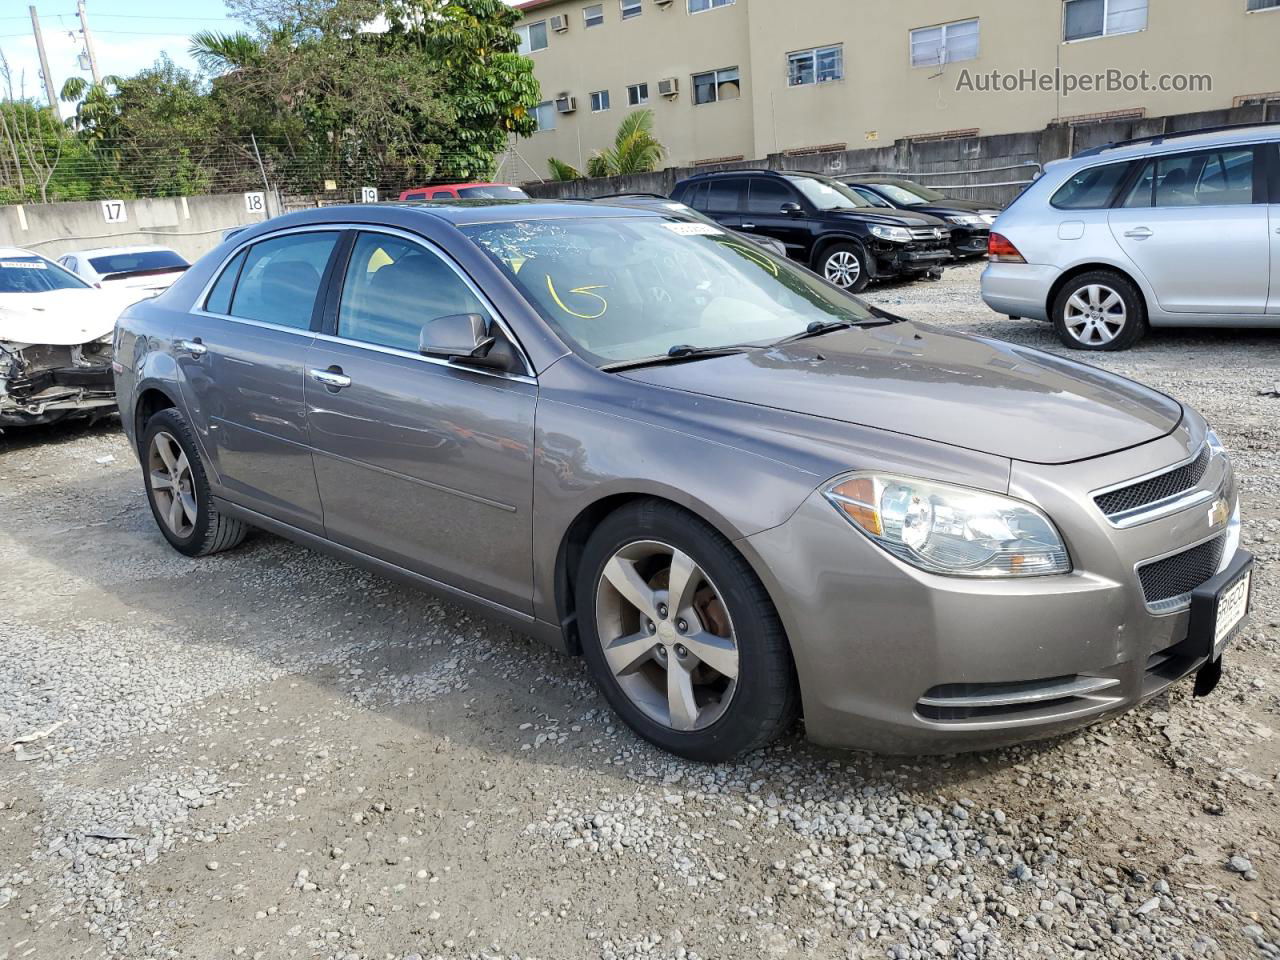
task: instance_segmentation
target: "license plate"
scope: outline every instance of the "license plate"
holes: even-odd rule
[[[1247,613],[1252,571],[1248,570],[1239,580],[1224,591],[1218,599],[1212,656],[1216,659],[1220,654],[1235,627],[1242,621]]]

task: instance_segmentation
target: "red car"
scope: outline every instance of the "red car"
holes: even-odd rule
[[[518,187],[502,184],[477,182],[477,183],[443,184],[431,186],[412,188],[401,193],[399,199],[403,201],[408,200],[488,199],[529,199],[528,195]]]

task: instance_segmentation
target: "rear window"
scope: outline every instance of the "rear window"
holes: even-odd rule
[[[126,252],[89,258],[89,263],[97,273],[103,275],[165,269],[185,270],[190,264],[175,252],[166,250]]]
[[[1088,168],[1077,172],[1055,192],[1051,199],[1051,205],[1061,209],[1099,209],[1109,207],[1120,183],[1129,167],[1129,161]]]

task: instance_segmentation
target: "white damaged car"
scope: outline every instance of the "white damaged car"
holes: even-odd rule
[[[0,428],[55,422],[68,417],[95,416],[113,411],[115,404],[112,362],[112,339],[116,319],[123,309],[140,298],[141,290],[99,290],[47,258],[26,250],[0,247]]]

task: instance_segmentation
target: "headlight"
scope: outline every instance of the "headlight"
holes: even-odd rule
[[[945,217],[949,222],[960,225],[969,226],[981,225],[988,222],[982,217],[977,215],[957,215]]]
[[[907,243],[911,242],[913,238],[909,229],[902,227],[876,225],[872,225],[870,229],[873,235],[883,240],[895,242]]]
[[[1225,455],[1227,451],[1225,447],[1216,433],[1213,429],[1208,429],[1206,436],[1206,441],[1209,447],[1211,456]]]
[[[1032,505],[1001,496],[952,485],[895,476],[858,474],[840,479],[825,490],[825,496],[851,524],[897,558],[929,572],[966,577],[1019,577],[1069,573],[1071,569],[1068,553],[1059,533],[1046,515]]]

